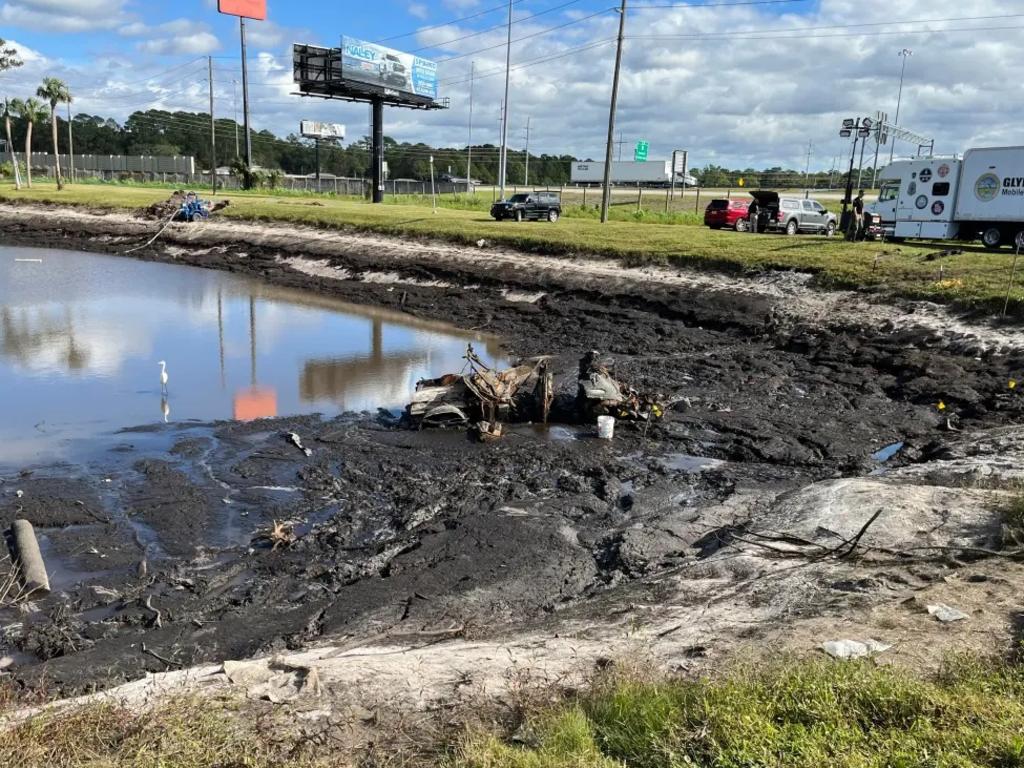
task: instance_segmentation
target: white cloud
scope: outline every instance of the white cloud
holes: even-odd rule
[[[414,2],[409,5],[407,10],[410,15],[420,20],[424,20],[428,17],[429,13],[427,6],[422,3]]]
[[[155,26],[150,26],[140,22],[134,22],[121,27],[117,32],[124,37],[145,37],[146,39],[136,44],[136,48],[141,52],[154,55],[166,55],[185,54],[200,55],[212,53],[220,48],[220,42],[205,23],[181,18]]]
[[[0,6],[0,22],[16,27],[53,32],[65,32],[70,33],[115,27],[127,18],[125,8],[127,4],[126,0],[12,0]]]

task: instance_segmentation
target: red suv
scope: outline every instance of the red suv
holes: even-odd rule
[[[749,201],[739,200],[715,199],[710,202],[705,211],[704,220],[705,225],[713,229],[730,228],[740,232],[745,232],[748,228],[748,217]]]

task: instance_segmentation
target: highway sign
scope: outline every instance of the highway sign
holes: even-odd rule
[[[649,144],[646,140],[641,140],[637,142],[635,149],[634,158],[634,162],[646,162],[648,158]]]

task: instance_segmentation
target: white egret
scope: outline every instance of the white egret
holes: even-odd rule
[[[161,367],[161,372],[160,376],[161,386],[162,392],[166,393],[168,385],[169,378],[166,367],[166,361],[161,361],[158,363]]]

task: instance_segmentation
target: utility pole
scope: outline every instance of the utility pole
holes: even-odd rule
[[[69,175],[71,183],[75,183],[74,147],[73,140],[73,124],[71,107],[71,103],[70,99],[67,103],[68,125],[69,157]]]
[[[239,131],[238,112],[238,92],[237,88],[238,84],[238,79],[232,79],[233,91],[234,132],[235,140],[235,156],[236,158],[240,157]]]
[[[809,198],[809,169],[813,146],[812,140],[808,144],[807,158],[805,168],[805,198]]]
[[[904,79],[907,60],[913,53],[909,48],[903,48],[898,54],[902,59],[901,73],[900,77],[897,106],[894,123],[894,127],[898,127],[899,123],[899,117]],[[894,157],[895,141],[895,137],[890,146],[890,163],[892,163]]]
[[[217,167],[216,144],[216,131],[214,109],[214,94],[213,63],[212,56],[208,56],[209,78],[209,94],[211,137],[211,171],[213,195],[217,194]]]
[[[607,223],[611,191],[611,174],[615,123],[623,48],[627,5],[627,0],[621,0],[620,17],[615,64],[609,113],[609,121],[604,172],[601,214],[601,223]]]
[[[245,162],[247,167],[251,172],[252,166],[252,145],[250,123],[250,112],[248,90],[247,54],[245,18],[240,16],[241,60],[243,103],[244,135],[245,153]]]
[[[507,168],[507,133],[509,109],[510,72],[511,60],[512,29],[513,15],[513,6],[514,0],[509,0],[508,9],[508,19],[504,100],[501,134],[501,143],[499,175],[500,199],[505,199],[505,192]]]
[[[525,162],[525,173],[524,186],[529,187],[529,165],[530,157],[529,150],[530,136],[531,122],[532,118],[528,117],[525,131],[526,135],[525,151],[526,155]]]
[[[473,112],[474,84],[475,74],[475,60],[471,64],[471,70],[469,100],[469,121],[468,132],[466,181],[467,183],[467,193],[473,192],[472,177],[472,146]]]

